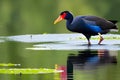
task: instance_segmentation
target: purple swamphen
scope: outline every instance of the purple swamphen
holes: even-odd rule
[[[102,44],[101,43],[103,40],[104,39],[101,35],[101,34],[105,34],[109,32],[111,29],[115,29],[116,30],[118,29],[116,25],[117,21],[115,20],[106,20],[106,19],[94,16],[78,16],[74,18],[73,19],[73,15],[68,11],[65,11],[61,12],[59,17],[54,21],[54,25],[55,24],[58,22],[59,22],[64,19],[67,20],[66,25],[67,29],[73,32],[76,32],[81,33],[86,37],[88,41],[88,45],[92,44],[90,42],[90,37],[95,35],[99,35],[100,36],[100,40],[99,40],[98,44]]]

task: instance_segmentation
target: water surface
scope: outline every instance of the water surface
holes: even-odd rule
[[[54,73],[38,74],[27,74],[25,75],[21,73],[16,75],[14,74],[0,74],[0,80],[89,80],[119,80],[120,68],[119,62],[120,44],[120,35],[112,35],[114,34],[103,35],[104,39],[105,38],[101,45],[97,45],[99,37],[98,36],[92,37],[91,41],[92,45],[90,46],[87,45],[87,41],[83,35],[79,34],[31,34],[27,34],[25,35],[5,36],[1,36],[0,39],[0,46],[1,44],[0,50],[0,54],[3,56],[0,56],[0,63],[5,63],[21,64],[21,66],[0,66],[1,70],[3,68],[9,69],[10,68],[46,68],[51,69],[64,70],[64,72],[58,74]],[[56,68],[55,64],[56,65],[58,66]]]

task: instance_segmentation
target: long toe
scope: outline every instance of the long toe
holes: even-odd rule
[[[92,45],[91,44],[90,40],[89,42],[88,40],[88,46]]]
[[[100,45],[101,43],[104,39],[103,37],[100,37],[100,40],[98,44]]]

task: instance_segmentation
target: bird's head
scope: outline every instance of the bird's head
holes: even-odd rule
[[[59,16],[54,22],[54,24],[55,24],[65,19],[69,19],[72,14],[68,11],[65,11],[61,12]]]

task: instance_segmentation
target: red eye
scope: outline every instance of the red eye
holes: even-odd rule
[[[64,19],[66,17],[66,13],[64,13],[60,16]]]

